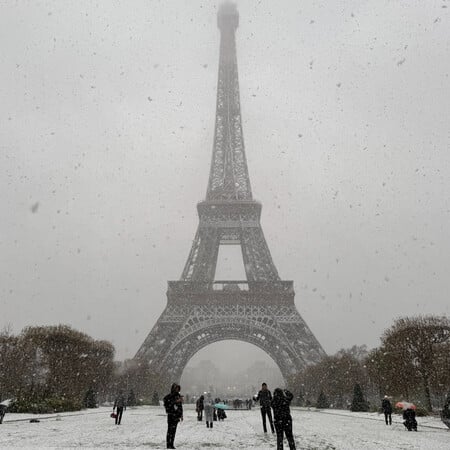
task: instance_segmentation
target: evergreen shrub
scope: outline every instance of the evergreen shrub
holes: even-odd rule
[[[317,402],[316,407],[319,408],[323,409],[330,408],[330,404],[326,396],[323,391],[321,391],[317,400]]]
[[[25,398],[14,400],[10,405],[8,409],[9,412],[22,413],[47,414],[71,411],[77,411],[81,410],[82,406],[80,402],[71,399],[50,397],[51,398],[39,399],[25,399]]]
[[[364,397],[361,386],[357,383],[354,387],[353,399],[351,405],[350,410],[354,412],[365,412],[369,411],[369,406],[367,402],[364,398]]]

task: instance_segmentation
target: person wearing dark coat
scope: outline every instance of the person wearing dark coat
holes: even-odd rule
[[[450,391],[447,395],[446,401],[444,404],[443,408],[440,413],[441,419],[444,424],[450,429]]]
[[[293,394],[287,390],[283,390],[278,388],[274,390],[273,398],[271,404],[274,414],[274,420],[277,437],[277,450],[283,450],[283,438],[285,434],[290,450],[295,450],[296,448],[292,431],[292,418],[290,412],[290,403],[293,398]]]
[[[417,431],[417,426],[416,415],[415,411],[411,408],[407,408],[403,413],[404,425],[408,430],[409,431],[413,431],[411,430]]]
[[[113,413],[115,409],[116,411],[115,424],[120,426],[123,413],[123,412],[126,408],[126,400],[122,390],[120,391],[118,396],[115,399],[113,409]]]
[[[218,421],[223,421],[226,417],[227,419],[227,417],[226,413],[224,409],[218,409],[217,411],[217,415]]]
[[[392,425],[392,406],[387,395],[385,395],[383,400],[382,401],[382,409],[385,417],[385,421],[386,425]]]
[[[0,424],[2,424],[4,417],[6,413],[7,407],[6,405],[0,404]]]
[[[202,395],[197,399],[196,404],[197,420],[200,421],[202,421],[203,416],[204,404],[204,396]]]
[[[218,421],[218,412],[216,408],[214,408],[213,415],[213,421]],[[220,403],[220,397],[219,399],[218,397],[214,399],[214,404]]]
[[[222,421],[227,417],[224,409],[219,408],[215,408],[214,412],[215,412],[217,419],[213,419],[215,420],[220,421],[222,420]],[[220,398],[216,398],[215,400],[215,404],[219,404],[221,403],[221,399]]]
[[[266,415],[268,417],[272,433],[275,433],[272,416],[271,410],[271,406],[272,396],[270,390],[268,390],[266,383],[262,383],[262,388],[254,398],[255,401],[259,401],[260,403],[262,419],[264,433],[268,432],[267,431],[266,422]]]
[[[183,400],[183,396],[180,393],[181,387],[177,383],[173,383],[171,387],[171,392],[164,397],[164,405],[166,410],[168,427],[167,432],[166,439],[167,449],[175,449],[174,445],[174,441],[177,427],[179,422],[183,420],[183,408],[182,404]]]

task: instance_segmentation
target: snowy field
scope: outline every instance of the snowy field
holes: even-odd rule
[[[58,419],[54,416],[35,416],[20,414],[6,414],[4,423],[0,427],[0,448],[106,448],[165,448],[166,416],[162,407],[135,407],[125,411],[121,426],[116,426],[110,416],[111,408],[103,408],[75,413],[62,413]],[[323,410],[292,408],[297,449],[430,449],[435,450],[450,449],[450,432],[440,420],[435,418],[418,418],[419,432],[407,432],[402,425],[400,416],[393,416],[394,424],[389,427],[384,424],[384,417],[373,413],[352,413],[345,411]],[[214,422],[214,429],[207,429],[204,422],[197,422],[193,406],[189,405],[185,408],[185,421],[179,425],[174,445],[179,449],[276,449],[276,437],[270,433],[263,435],[259,408],[248,411],[227,411],[228,417],[224,422]],[[29,423],[30,417],[38,417],[42,420],[38,423]]]

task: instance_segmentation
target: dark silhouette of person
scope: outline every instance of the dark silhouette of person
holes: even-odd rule
[[[218,413],[217,408],[214,407],[213,416],[213,421],[218,421]],[[216,404],[220,403],[220,398],[218,397],[217,396],[214,400],[214,404]]]
[[[416,415],[415,411],[411,408],[407,408],[403,413],[403,417],[404,421],[403,423],[405,427],[406,427],[408,431],[413,431],[411,430],[417,431],[417,426]]]
[[[221,404],[225,404],[222,402],[221,403],[221,399],[217,397],[214,401],[215,403],[215,407],[214,410],[215,416],[214,420],[221,421],[222,421],[226,418],[227,418],[225,411],[225,410],[219,407],[216,407],[216,405],[223,403]]]
[[[271,410],[271,406],[272,396],[270,390],[268,390],[266,383],[262,383],[262,388],[255,397],[255,401],[260,401],[261,413],[262,417],[263,429],[265,433],[267,432],[266,421],[266,415],[268,417],[272,433],[275,433],[272,416]]]
[[[204,396],[202,395],[197,399],[196,404],[197,420],[200,421],[202,421],[203,416],[204,404]]]
[[[387,425],[392,425],[392,406],[389,399],[387,395],[385,395],[382,401],[382,407],[385,419],[386,426]]]
[[[218,409],[217,411],[217,415],[218,421],[223,421],[226,417],[227,419],[227,417],[226,413],[224,409]]]
[[[290,412],[290,403],[293,398],[293,394],[287,390],[283,390],[279,388],[276,388],[271,403],[274,413],[274,420],[277,437],[277,450],[283,450],[283,438],[285,434],[290,450],[295,450],[296,448],[292,431],[292,418]]]
[[[164,397],[164,405],[166,410],[168,427],[167,432],[166,439],[167,449],[175,449],[174,445],[174,441],[178,423],[183,420],[183,397],[180,393],[181,387],[177,383],[173,383],[171,387],[171,392]]]
[[[450,391],[447,395],[446,401],[445,401],[443,409],[442,409],[440,414],[442,422],[449,428],[450,428]]]
[[[7,407],[6,405],[0,404],[0,424],[2,424],[4,417],[6,413]]]
[[[118,395],[115,399],[113,409],[113,413],[115,409],[116,413],[115,424],[120,426],[123,413],[123,412],[126,408],[126,400],[122,390],[120,390]]]

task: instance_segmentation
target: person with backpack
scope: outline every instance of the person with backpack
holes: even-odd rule
[[[167,420],[168,426],[166,438],[167,449],[175,449],[174,445],[174,441],[177,428],[179,422],[183,420],[183,397],[180,393],[181,388],[179,384],[173,382],[170,393],[165,396],[163,400],[166,413],[167,413]]]

